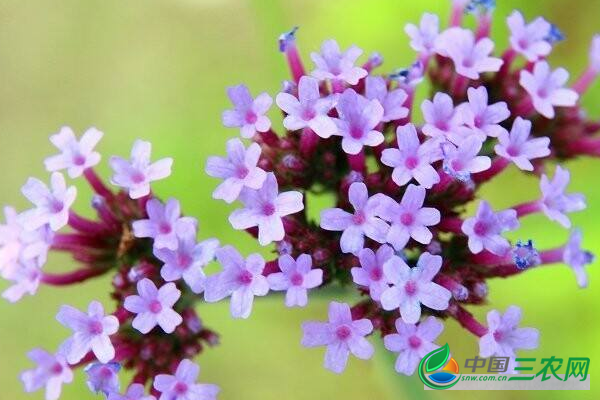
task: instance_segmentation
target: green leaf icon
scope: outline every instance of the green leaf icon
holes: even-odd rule
[[[433,351],[427,355],[427,359],[425,367],[427,373],[434,371],[440,368],[445,365],[449,358],[450,352],[448,344],[447,343],[440,348]]]

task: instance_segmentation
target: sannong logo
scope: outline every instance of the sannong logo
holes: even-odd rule
[[[441,390],[449,388],[455,385],[460,379],[459,368],[456,360],[450,357],[450,351],[447,342],[445,345],[427,354],[421,361],[418,368],[419,377],[425,385],[433,389]]]

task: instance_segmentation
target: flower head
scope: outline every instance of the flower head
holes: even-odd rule
[[[419,26],[412,24],[407,24],[404,29],[407,34],[411,39],[410,44],[411,48],[421,54],[426,56],[432,54],[434,50],[436,40],[439,34],[439,18],[436,14],[424,13],[421,18]]]
[[[423,101],[421,108],[425,122],[421,132],[426,135],[435,138],[445,139],[451,132],[455,132],[463,123],[463,117],[461,111],[454,108],[452,98],[444,92],[439,92],[434,95],[433,101],[427,99]]]
[[[566,214],[573,212],[580,211],[586,208],[585,196],[579,193],[566,194],[565,192],[570,180],[570,174],[568,170],[557,165],[554,176],[551,181],[546,174],[543,174],[540,181],[540,187],[542,194],[542,198],[540,204],[541,209],[549,219],[557,222],[566,228],[570,228],[571,224],[570,220]]]
[[[67,305],[63,305],[55,318],[63,325],[73,331],[73,335],[63,343],[61,348],[65,353],[68,363],[73,364],[77,363],[91,350],[101,363],[107,363],[113,359],[115,355],[115,350],[110,340],[109,336],[117,332],[119,325],[118,319],[114,316],[110,315],[106,316],[102,305],[97,301],[93,301],[89,304],[87,313],[82,312],[73,307]]]
[[[413,324],[417,322],[421,315],[421,304],[435,310],[444,310],[448,308],[448,303],[452,296],[449,290],[432,281],[439,271],[442,265],[442,258],[425,252],[419,256],[416,267],[410,268],[399,256],[394,256],[384,264],[384,274],[392,285],[381,294],[381,305],[386,310],[399,309],[402,320],[407,323]]]
[[[129,196],[133,199],[137,199],[146,196],[150,193],[150,182],[163,179],[170,176],[173,158],[163,158],[151,164],[150,159],[152,146],[150,142],[140,140],[136,140],[133,145],[131,152],[131,158],[129,161],[117,156],[111,157],[109,163],[114,172],[111,182],[115,185],[129,190]]]
[[[582,232],[578,229],[572,229],[569,239],[563,250],[563,262],[571,267],[576,277],[578,286],[582,288],[587,287],[588,283],[587,275],[585,270],[585,266],[593,262],[595,258],[591,252],[582,249]]]
[[[399,88],[391,90],[388,90],[386,80],[381,77],[374,77],[370,76],[365,79],[365,97],[370,100],[376,99],[383,106],[384,112],[380,122],[388,122],[401,119],[408,115],[408,108],[403,106],[409,95],[404,90]]]
[[[154,283],[146,278],[137,283],[137,289],[138,295],[131,295],[126,298],[124,304],[125,309],[137,315],[133,320],[132,326],[143,334],[147,334],[158,324],[165,333],[172,333],[178,325],[182,324],[182,318],[177,312],[173,310],[173,306],[181,296],[181,291],[176,288],[175,284],[171,282],[165,284],[158,289]]]
[[[54,172],[66,169],[69,177],[74,178],[81,176],[84,170],[92,167],[99,163],[101,157],[99,153],[94,151],[94,148],[103,136],[102,132],[93,127],[86,130],[78,142],[71,128],[67,127],[63,127],[57,134],[51,136],[50,140],[54,146],[58,148],[61,153],[47,158],[45,162],[46,169],[51,172]]]
[[[522,14],[516,10],[507,18],[507,23],[510,30],[510,42],[512,49],[521,54],[530,62],[534,62],[548,55],[552,49],[551,43],[547,41],[551,28],[551,24],[541,17],[539,17],[526,24]]]
[[[95,393],[102,393],[106,396],[112,393],[118,392],[120,387],[118,374],[121,368],[121,365],[115,362],[111,362],[107,363],[93,363],[88,365],[85,369],[85,371],[88,377],[87,384],[90,390]]]
[[[339,98],[336,108],[339,118],[335,120],[338,130],[336,134],[342,136],[342,147],[345,152],[349,154],[358,154],[363,148],[363,146],[376,146],[382,143],[384,139],[383,134],[375,128],[381,121],[384,114],[384,109],[377,99],[369,100],[363,96],[358,94],[352,89],[346,89]]]
[[[302,254],[295,260],[289,255],[283,255],[279,258],[278,263],[281,272],[269,274],[267,278],[270,288],[277,291],[286,290],[285,303],[287,307],[299,306],[304,307],[308,303],[307,293],[308,289],[312,289],[318,287],[323,282],[323,271],[320,269],[312,269],[312,259],[310,255],[306,254]]]
[[[490,168],[491,164],[491,159],[487,156],[477,156],[482,147],[482,142],[475,136],[469,136],[462,141],[457,147],[449,142],[443,143],[441,146],[444,156],[443,165],[444,172],[454,178],[462,182],[470,182],[471,174],[481,172]]]
[[[20,377],[26,392],[33,392],[45,387],[45,400],[56,400],[60,397],[62,385],[66,383],[71,383],[73,379],[73,374],[64,356],[60,353],[52,354],[40,348],[32,349],[28,354],[28,358],[37,364],[35,368],[23,372]]]
[[[382,293],[389,287],[387,279],[384,274],[383,266],[394,254],[393,248],[387,245],[381,245],[376,252],[368,248],[362,249],[358,255],[360,263],[360,267],[353,267],[351,270],[352,277],[354,282],[369,289],[369,294],[374,301],[379,301]]]
[[[399,353],[398,357],[395,364],[395,370],[399,373],[406,375],[412,375],[420,361],[425,355],[439,347],[432,342],[439,336],[443,329],[443,324],[434,317],[430,316],[417,325],[405,323],[400,317],[395,322],[397,333],[386,335],[384,339],[385,348],[393,352]]]
[[[468,246],[470,251],[475,254],[479,253],[485,249],[496,255],[503,256],[510,250],[510,244],[501,234],[506,231],[518,229],[519,223],[515,209],[509,209],[495,213],[487,201],[480,201],[475,217],[467,218],[462,225],[462,232],[468,236]]]
[[[224,126],[240,128],[241,136],[245,138],[252,138],[256,132],[267,132],[271,127],[271,120],[265,115],[272,104],[272,99],[266,92],[259,95],[254,99],[245,85],[237,85],[227,89],[227,93],[235,109],[224,111],[222,115],[222,122]]]
[[[180,362],[174,375],[161,374],[156,376],[154,383],[154,389],[161,393],[159,400],[216,400],[218,394],[220,390],[218,386],[211,384],[202,384],[196,383],[200,370],[199,366],[188,359],[185,359]]]
[[[513,162],[521,169],[527,171],[533,171],[534,167],[530,160],[533,159],[545,157],[550,154],[550,139],[547,137],[530,138],[531,122],[518,116],[513,123],[510,133],[502,132],[498,137],[499,142],[494,148],[495,152],[500,156],[505,158]]]
[[[321,228],[332,231],[343,231],[340,241],[341,252],[357,254],[364,246],[364,235],[380,243],[385,243],[387,232],[389,227],[379,216],[383,198],[380,196],[373,196],[369,198],[367,188],[365,184],[361,182],[354,182],[350,187],[348,192],[349,202],[354,208],[354,213],[350,213],[339,208],[326,209],[321,214]]]
[[[374,352],[374,347],[364,338],[374,330],[371,321],[367,319],[353,320],[349,306],[344,303],[331,302],[329,306],[329,322],[305,322],[302,326],[303,333],[302,346],[309,347],[327,346],[324,365],[328,369],[336,373],[340,373],[345,369],[350,353],[361,359],[370,359]]]
[[[492,104],[488,104],[488,96],[487,89],[483,86],[476,88],[470,88],[467,90],[468,102],[460,106],[460,112],[466,128],[458,128],[463,137],[473,134],[483,142],[489,137],[498,137],[507,131],[499,124],[510,116],[510,112],[505,102],[499,102]],[[452,140],[454,132],[450,132],[450,137]]]
[[[107,400],[157,400],[154,396],[145,394],[145,388],[143,384],[135,383],[130,385],[125,394],[121,394],[114,392],[109,394]]]
[[[235,229],[247,229],[253,227],[258,227],[258,235],[259,243],[264,246],[274,241],[279,241],[283,239],[285,234],[282,218],[288,215],[301,211],[304,207],[302,199],[302,193],[295,191],[288,191],[279,193],[277,180],[273,173],[268,173],[265,181],[262,187],[258,190],[254,190],[244,189],[240,195],[240,201],[244,204],[244,208],[236,210],[230,215],[229,220],[232,225]]]
[[[330,39],[325,41],[322,45],[320,53],[312,52],[311,58],[315,64],[316,68],[312,71],[311,75],[319,80],[333,80],[342,81],[352,85],[357,84],[359,80],[367,75],[367,71],[354,65],[359,56],[362,54],[362,50],[355,46],[352,46],[342,53],[339,46],[335,40]]]

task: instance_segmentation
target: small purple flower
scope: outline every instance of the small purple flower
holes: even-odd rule
[[[363,359],[370,359],[374,352],[373,346],[364,337],[373,331],[373,326],[370,320],[366,319],[354,320],[353,321],[349,305],[344,303],[331,302],[329,306],[329,311],[328,316],[329,322],[306,322],[302,324],[303,336],[301,344],[306,347],[310,347],[327,346],[324,363],[325,368],[339,374],[346,368],[349,355],[351,353],[358,358]]]
[[[394,254],[394,250],[389,245],[381,245],[375,254],[370,248],[364,248],[359,252],[358,256],[360,263],[360,267],[355,267],[351,269],[353,280],[357,285],[368,287],[371,298],[376,301],[380,300],[381,295],[389,286],[383,271],[383,266]]]
[[[150,182],[163,179],[170,176],[173,158],[164,158],[150,164],[150,159],[152,146],[150,142],[140,140],[136,140],[133,145],[129,161],[117,156],[111,156],[109,163],[114,172],[111,183],[122,188],[128,189],[129,195],[132,199],[137,199],[146,196],[150,193]]]
[[[196,383],[200,370],[199,366],[195,363],[187,359],[183,359],[180,363],[174,375],[160,374],[156,376],[153,384],[154,388],[161,393],[159,400],[216,400],[218,394],[220,389],[217,385],[209,384],[202,384]]]
[[[336,134],[342,136],[342,147],[344,151],[349,154],[358,154],[363,148],[363,146],[376,146],[380,144],[384,141],[384,137],[382,133],[376,129],[377,125],[381,122],[384,114],[384,109],[378,100],[369,100],[352,89],[346,89],[339,97],[336,109],[340,118],[335,120],[338,130]]]
[[[380,213],[381,217],[391,225],[386,237],[386,241],[392,245],[398,251],[404,249],[410,238],[422,244],[427,244],[431,242],[433,235],[427,227],[435,225],[440,222],[441,214],[437,209],[429,207],[423,207],[426,193],[426,189],[422,187],[409,184],[399,204],[390,197],[385,196],[385,200]]]
[[[13,285],[9,287],[2,293],[2,297],[12,303],[19,301],[25,294],[35,295],[39,286],[42,274],[41,269],[34,260],[21,260],[12,266],[10,273],[3,273],[3,277],[13,283]]]
[[[462,230],[468,237],[468,246],[470,251],[474,254],[478,254],[484,249],[503,257],[511,248],[508,240],[501,236],[503,232],[517,229],[519,225],[516,211],[512,209],[502,211],[495,213],[487,201],[481,200],[475,216],[465,220],[462,225]]]
[[[507,23],[510,30],[510,42],[512,49],[521,54],[530,62],[535,62],[539,59],[548,55],[552,49],[551,43],[547,41],[551,28],[551,24],[541,17],[536,18],[528,24],[526,24],[522,14],[515,10],[507,19]]]
[[[458,147],[449,142],[441,144],[444,156],[443,167],[445,173],[462,182],[470,182],[471,174],[481,172],[489,169],[491,165],[491,159],[487,156],[477,156],[482,147],[482,142],[474,136],[469,136],[460,143]]]
[[[265,265],[264,259],[258,254],[252,254],[245,260],[236,249],[231,246],[226,246],[215,251],[218,262],[222,265],[223,269],[221,272],[208,278],[204,294],[206,302],[215,302],[231,295],[231,302],[230,307],[233,318],[248,318],[251,312],[253,303],[254,296],[265,296],[269,290],[269,285],[265,276],[261,275]]]
[[[403,89],[408,92],[413,92],[417,85],[423,81],[424,73],[424,64],[418,59],[417,61],[411,64],[408,68],[404,68],[398,69],[389,75],[389,79],[393,80],[397,82],[399,87]]]
[[[540,114],[549,119],[553,119],[555,115],[554,106],[570,107],[575,105],[579,97],[576,91],[564,87],[569,77],[569,73],[563,68],[558,68],[551,72],[548,62],[540,61],[535,64],[532,73],[525,69],[521,71],[519,83],[527,92],[531,98],[535,108]]]
[[[252,143],[246,150],[240,139],[235,138],[227,141],[227,157],[209,157],[206,166],[206,173],[210,176],[223,179],[223,182],[217,187],[213,193],[213,199],[221,199],[230,204],[239,197],[241,190],[245,187],[252,189],[260,189],[264,182],[266,177],[266,172],[257,166],[261,152],[260,146],[256,143]]]
[[[439,347],[432,342],[441,334],[444,325],[432,315],[417,325],[405,323],[400,317],[395,322],[397,333],[384,336],[384,344],[386,349],[399,354],[395,364],[395,370],[399,373],[410,376],[414,373],[417,366],[421,360],[425,355]]]
[[[590,47],[589,52],[589,65],[592,71],[596,73],[600,73],[600,34],[598,34],[593,37]]]
[[[542,158],[550,155],[550,139],[547,137],[539,137],[530,139],[531,125],[530,121],[517,117],[514,121],[510,133],[504,132],[499,135],[498,139],[499,143],[494,148],[495,152],[500,156],[514,162],[520,170],[533,171],[534,167],[530,160],[537,158]]]
[[[399,88],[388,91],[387,85],[385,79],[381,77],[369,76],[365,79],[365,97],[370,100],[376,99],[383,106],[384,112],[380,122],[388,122],[401,119],[408,115],[408,108],[403,106],[409,95],[404,90]]]
[[[539,254],[533,245],[533,241],[529,240],[525,243],[519,240],[516,244],[512,251],[512,257],[515,264],[519,269],[524,269],[539,265],[541,261]]]
[[[339,208],[325,209],[321,214],[321,228],[332,231],[343,231],[340,241],[341,252],[357,254],[364,246],[364,235],[380,243],[385,243],[387,233],[389,226],[379,217],[379,213],[383,198],[381,195],[376,195],[369,198],[367,188],[365,184],[361,182],[356,182],[349,186],[349,200],[354,209],[354,213],[350,213]]]
[[[386,310],[399,309],[402,320],[406,323],[415,324],[421,316],[421,304],[435,310],[446,310],[452,296],[451,291],[431,281],[439,271],[442,265],[442,257],[425,252],[420,255],[415,268],[410,268],[399,256],[394,256],[384,264],[384,274],[392,285],[381,294],[381,306]]]
[[[568,170],[557,165],[553,179],[550,181],[546,174],[543,174],[540,181],[540,187],[542,194],[542,198],[540,202],[541,209],[550,220],[557,222],[566,228],[571,228],[571,222],[569,218],[566,214],[573,212],[580,211],[586,208],[586,203],[584,195],[579,193],[566,194],[565,192],[570,180],[570,174]]]
[[[178,244],[176,234],[176,228],[180,225],[186,225],[193,230],[197,224],[194,218],[188,217],[181,217],[181,210],[179,200],[171,198],[164,205],[160,200],[153,198],[148,201],[146,205],[146,210],[149,218],[132,222],[133,235],[139,238],[154,238],[153,246],[156,249],[166,248],[171,250],[175,250]]]
[[[154,283],[146,278],[137,283],[137,287],[138,295],[132,295],[125,298],[124,307],[129,311],[138,315],[133,319],[132,326],[143,334],[147,334],[158,324],[166,334],[174,332],[175,328],[182,323],[182,318],[177,312],[173,310],[173,306],[181,296],[181,291],[176,288],[175,284],[171,282],[165,284],[158,289]]]
[[[85,369],[85,371],[88,377],[87,382],[88,388],[93,392],[97,394],[102,393],[106,396],[112,393],[118,393],[120,388],[118,372],[122,369],[120,364],[115,362],[103,363],[97,363],[97,362],[88,365]]]
[[[69,215],[69,210],[75,199],[77,194],[77,189],[73,186],[67,187],[64,176],[60,173],[56,172],[51,174],[50,188],[41,181],[35,178],[29,178],[21,190],[23,194],[29,201],[35,205],[35,208],[24,212],[19,216],[26,230],[35,230],[48,223],[52,231],[57,231],[63,227],[68,223]]]
[[[576,277],[577,283],[580,288],[585,288],[588,284],[588,278],[585,270],[585,266],[592,263],[595,259],[594,255],[590,252],[582,249],[582,232],[578,229],[573,229],[570,235],[567,243],[564,247],[563,254],[563,262],[571,267]]]
[[[177,245],[176,250],[165,249],[154,249],[154,255],[164,263],[160,272],[163,279],[168,282],[173,282],[183,278],[183,279],[195,294],[203,293],[206,277],[203,268],[214,259],[216,249],[219,245],[218,239],[208,239],[199,243],[196,242],[196,231],[188,229],[178,229],[177,234]]]
[[[480,356],[486,358],[491,356],[510,357],[514,357],[516,349],[525,349],[529,350],[534,349],[538,346],[539,338],[539,330],[532,328],[517,328],[521,319],[521,311],[519,307],[513,306],[509,306],[503,316],[496,310],[492,310],[487,314],[488,332],[480,338]],[[508,373],[513,373],[515,364],[509,365],[509,369]]]
[[[58,133],[51,136],[50,139],[53,145],[59,149],[61,153],[47,158],[44,163],[46,168],[49,172],[55,172],[60,170],[67,169],[68,177],[75,178],[81,176],[84,170],[92,167],[98,164],[101,158],[100,154],[94,151],[94,148],[103,136],[103,133],[95,128],[90,128],[84,133],[78,142],[71,127],[63,127]]]
[[[459,132],[463,133],[463,138],[469,134],[475,134],[480,141],[485,141],[488,136],[493,137],[497,137],[507,131],[499,124],[510,116],[510,112],[505,102],[499,102],[492,104],[488,104],[488,93],[484,85],[477,88],[469,88],[467,92],[468,96],[468,102],[460,106],[460,111],[462,114],[462,119],[467,128],[459,128]],[[471,131],[465,134],[465,130]],[[451,140],[452,138],[452,131],[450,136]]]
[[[433,98],[433,102],[427,99],[422,102],[421,109],[425,123],[422,129],[423,134],[435,138],[446,138],[452,132],[456,132],[459,127],[463,125],[463,119],[460,110],[455,109],[451,98],[447,93],[437,92]]]
[[[308,76],[304,76],[300,78],[298,86],[298,97],[296,98],[291,94],[283,92],[278,94],[276,98],[276,104],[288,115],[283,119],[283,124],[286,129],[292,131],[309,128],[322,138],[327,138],[336,133],[337,128],[332,118],[327,115],[330,110],[334,107],[335,101],[333,96],[323,98],[320,94],[318,80]]]
[[[411,39],[410,44],[411,48],[416,51],[425,56],[431,55],[434,51],[435,46],[435,42],[439,34],[439,18],[436,14],[424,13],[421,18],[419,26],[412,24],[407,24],[404,29],[407,34]]]
[[[391,148],[383,150],[381,160],[383,164],[394,168],[392,175],[392,179],[398,186],[402,186],[408,183],[413,178],[423,187],[429,189],[440,180],[438,172],[430,165],[437,160],[439,154],[437,141],[433,140],[421,144],[419,140],[414,124],[410,123],[403,126],[399,126],[396,130],[398,149]]]
[[[55,319],[64,326],[67,327],[73,331],[73,335],[63,343],[61,347],[65,354],[69,364],[77,364],[91,350],[98,360],[103,363],[107,363],[113,359],[115,355],[115,351],[109,337],[118,331],[119,323],[118,319],[114,316],[110,315],[106,316],[102,305],[99,301],[93,301],[89,304],[87,314],[67,305],[62,305]]]
[[[342,53],[336,41],[332,39],[325,41],[321,47],[321,53],[311,52],[311,58],[315,64],[316,68],[310,74],[320,81],[329,79],[330,80],[342,81],[352,85],[356,85],[360,79],[367,75],[367,71],[362,68],[354,66],[354,64],[363,51],[356,46],[352,46]]]
[[[274,241],[279,241],[283,239],[285,234],[282,217],[299,212],[304,208],[303,201],[303,194],[297,191],[290,191],[279,193],[278,188],[278,184],[274,173],[269,172],[263,185],[259,190],[254,190],[244,189],[240,195],[240,201],[244,204],[244,208],[236,210],[230,215],[229,220],[234,229],[247,229],[253,227],[258,227],[258,240],[261,245],[265,246]]]
[[[249,90],[244,84],[227,88],[227,93],[235,109],[224,111],[222,115],[222,122],[225,127],[236,127],[240,128],[241,136],[245,138],[252,138],[256,132],[267,132],[271,127],[271,120],[265,115],[272,104],[272,98],[266,93],[259,94],[254,100]]]
[[[312,289],[318,287],[323,282],[323,271],[320,269],[312,269],[312,259],[310,255],[306,254],[302,254],[295,260],[289,255],[284,255],[279,258],[278,263],[279,267],[282,272],[269,274],[267,278],[271,290],[279,291],[286,290],[285,305],[289,307],[297,306],[302,307],[306,306],[308,300],[307,295],[307,289]]]
[[[488,72],[495,72],[499,70],[503,62],[500,58],[490,57],[494,47],[494,42],[490,39],[485,37],[475,41],[474,33],[470,30],[454,27],[446,30],[438,36],[435,47],[438,54],[453,59],[456,73],[471,79],[479,79],[481,73]]]
[[[107,400],[157,400],[154,396],[145,394],[145,388],[143,384],[135,383],[130,385],[127,391],[124,395],[114,392],[109,394]]]
[[[28,354],[28,358],[38,365],[34,368],[23,372],[20,377],[26,392],[33,392],[45,387],[45,400],[56,400],[60,397],[62,385],[66,383],[71,383],[73,379],[73,374],[66,361],[65,357],[59,353],[55,355],[39,348],[31,350]]]

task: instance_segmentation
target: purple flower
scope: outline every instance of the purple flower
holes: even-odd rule
[[[283,92],[278,94],[276,98],[276,104],[288,115],[283,119],[283,124],[286,129],[292,131],[309,128],[322,138],[327,138],[336,133],[337,129],[333,119],[326,114],[333,108],[335,102],[333,96],[322,98],[319,91],[319,84],[317,79],[307,76],[301,76],[298,86],[298,96],[297,98],[290,94]]]
[[[98,164],[101,158],[100,154],[94,151],[94,148],[103,136],[103,133],[95,128],[89,128],[78,141],[70,127],[63,127],[58,133],[51,136],[50,139],[53,145],[59,149],[61,153],[47,158],[44,163],[47,170],[53,172],[66,169],[69,177],[74,178],[81,176],[84,170]]]
[[[302,254],[295,260],[289,255],[282,255],[278,261],[279,269],[283,272],[273,273],[267,276],[267,279],[271,290],[279,291],[286,290],[285,305],[288,307],[298,306],[303,307],[307,305],[307,289],[312,289],[321,285],[323,278],[323,271],[320,269],[312,269],[312,259],[310,255],[306,254]]]
[[[463,138],[471,134],[475,134],[480,141],[485,141],[488,136],[493,137],[497,137],[507,131],[499,124],[510,116],[510,112],[505,102],[499,102],[492,104],[488,104],[488,93],[484,85],[477,88],[469,88],[467,92],[468,96],[468,102],[460,106],[460,110],[466,128],[457,129]],[[449,137],[453,139],[453,131]]]
[[[311,75],[321,81],[326,79],[346,82],[351,85],[356,85],[360,79],[367,75],[367,71],[362,68],[354,66],[354,64],[363,51],[356,46],[352,46],[342,53],[336,41],[332,39],[325,41],[321,47],[321,53],[311,53],[311,58],[315,64],[316,68],[312,71]]]
[[[357,285],[368,287],[371,298],[376,301],[380,300],[381,295],[389,286],[383,271],[383,266],[394,254],[394,250],[389,245],[381,245],[375,254],[370,248],[364,248],[359,252],[358,256],[360,263],[360,267],[355,267],[351,269],[353,280]]]
[[[525,89],[532,99],[533,105],[538,112],[546,118],[551,119],[555,116],[554,106],[570,107],[575,105],[579,96],[574,90],[563,87],[569,78],[568,72],[563,68],[558,68],[551,72],[548,62],[540,61],[535,64],[532,73],[525,69],[521,70],[519,83]]]
[[[378,100],[369,100],[361,95],[356,93],[353,89],[346,89],[340,96],[336,108],[339,118],[335,120],[338,130],[336,134],[342,136],[342,147],[344,151],[349,154],[357,154],[362,150],[363,146],[376,146],[380,144],[384,141],[384,135],[379,131],[375,130],[382,119],[384,114],[384,109]]]
[[[516,349],[525,349],[529,350],[534,349],[538,346],[539,338],[539,330],[532,328],[517,328],[521,318],[521,311],[519,307],[513,306],[509,306],[503,316],[496,310],[490,311],[487,315],[488,329],[487,333],[480,338],[480,356],[486,358],[491,356],[510,357],[514,357]],[[509,369],[508,373],[513,373],[515,364],[509,365]]]
[[[69,364],[77,364],[91,350],[98,360],[103,363],[107,363],[113,359],[115,355],[115,351],[109,337],[118,331],[119,323],[118,319],[114,316],[110,315],[106,316],[102,305],[99,301],[93,301],[89,304],[87,314],[67,305],[61,306],[56,318],[63,326],[67,327],[73,331],[73,335],[63,343],[61,347],[65,354]]]
[[[154,283],[146,278],[137,283],[137,287],[138,295],[132,295],[125,298],[124,307],[129,311],[138,315],[133,319],[132,326],[143,334],[147,334],[158,324],[166,334],[174,332],[175,328],[182,323],[182,318],[177,312],[173,310],[173,306],[181,296],[181,291],[176,288],[175,284],[171,282],[165,284],[158,289]]]
[[[455,132],[463,123],[462,115],[453,105],[452,98],[446,93],[439,92],[434,95],[433,102],[427,99],[422,102],[421,109],[425,123],[422,129],[423,134],[435,138],[444,138],[452,132]]]
[[[514,121],[510,133],[504,132],[500,134],[498,138],[499,142],[494,148],[495,152],[500,156],[505,158],[513,162],[521,169],[527,171],[533,171],[534,167],[530,161],[532,159],[545,157],[550,155],[550,139],[547,137],[540,137],[529,139],[531,128],[531,122],[518,117]]]
[[[65,357],[60,353],[55,355],[39,348],[31,350],[28,354],[28,358],[38,365],[34,368],[23,372],[20,377],[26,392],[33,392],[45,387],[45,400],[56,400],[60,397],[62,385],[66,383],[71,383],[73,379],[73,374],[66,361]]]
[[[216,400],[218,394],[220,390],[218,386],[211,384],[200,384],[196,383],[200,370],[199,366],[188,359],[185,359],[180,362],[174,375],[160,374],[156,376],[153,384],[154,389],[162,393],[158,400]]]
[[[234,229],[247,229],[253,227],[258,227],[258,238],[260,245],[265,246],[274,241],[279,241],[283,239],[285,234],[282,217],[299,212],[304,208],[302,192],[294,191],[290,191],[279,193],[277,180],[274,174],[269,172],[261,189],[255,190],[244,189],[240,195],[240,201],[244,204],[244,208],[236,210],[230,215],[229,220]]]
[[[574,229],[571,233],[568,241],[563,250],[563,262],[571,267],[571,268],[575,274],[578,286],[584,289],[588,284],[588,278],[585,270],[585,266],[593,262],[595,257],[591,252],[582,249],[582,232],[578,229]]]
[[[218,262],[222,265],[223,271],[208,278],[204,294],[206,302],[215,302],[231,295],[231,302],[230,307],[233,318],[248,318],[251,312],[254,296],[265,296],[269,290],[269,285],[266,278],[262,274],[265,264],[264,259],[258,254],[251,254],[245,261],[238,251],[231,246],[226,246],[215,251]]]
[[[512,48],[517,52],[521,54],[530,62],[534,62],[548,55],[553,48],[546,38],[550,35],[551,24],[541,17],[538,17],[528,24],[526,24],[521,13],[515,10],[507,19],[507,23],[510,30],[510,43]]]
[[[462,230],[468,237],[468,246],[470,251],[474,254],[478,254],[484,249],[500,256],[505,255],[511,248],[508,240],[500,236],[503,232],[517,229],[519,225],[516,211],[512,209],[502,211],[495,213],[487,201],[481,200],[475,216],[467,219],[462,223]]]
[[[215,252],[219,244],[218,239],[208,239],[199,243],[196,242],[196,231],[188,229],[177,229],[177,245],[176,250],[165,249],[154,249],[154,255],[165,264],[161,268],[161,277],[168,282],[173,282],[183,278],[186,283],[194,293],[199,294],[204,290],[206,276],[203,269],[208,263],[214,259]]]
[[[422,244],[427,244],[431,242],[433,235],[427,227],[435,225],[440,222],[441,214],[437,209],[429,207],[423,207],[426,193],[426,189],[422,187],[409,184],[399,204],[390,197],[385,196],[380,215],[384,220],[389,221],[391,225],[386,237],[386,241],[392,245],[398,251],[403,249],[411,238]]]
[[[471,79],[480,79],[480,73],[489,72],[495,72],[499,70],[503,62],[501,59],[492,57],[490,55],[494,48],[494,44],[492,40],[486,37],[480,39],[475,42],[475,38],[472,31],[457,27],[448,29],[439,35],[436,41],[436,51],[441,55],[452,59],[455,67],[456,73]]]
[[[132,199],[137,199],[145,196],[150,193],[150,182],[163,179],[170,176],[173,158],[164,158],[150,164],[151,148],[151,143],[146,141],[136,140],[133,145],[131,152],[131,160],[128,161],[120,157],[114,156],[110,158],[109,163],[114,172],[111,182],[114,185],[128,189],[129,195]]]
[[[433,53],[435,46],[435,42],[439,34],[439,18],[436,14],[424,13],[421,19],[418,27],[413,24],[407,24],[404,30],[411,39],[410,44],[411,48],[423,55],[427,56]]]
[[[570,220],[566,214],[573,212],[580,211],[586,208],[586,204],[584,195],[579,193],[567,194],[565,192],[570,180],[570,175],[569,171],[557,165],[553,179],[550,181],[546,174],[543,174],[540,181],[540,187],[542,194],[542,198],[540,204],[541,209],[549,219],[557,222],[566,228],[570,228],[571,224]]]
[[[265,115],[272,104],[272,99],[267,93],[263,93],[253,99],[248,88],[243,84],[227,88],[227,93],[235,109],[224,111],[222,115],[222,122],[225,127],[236,127],[240,128],[241,136],[245,138],[252,138],[256,132],[267,132],[271,127],[271,120]]]
[[[339,374],[346,368],[349,355],[351,353],[358,358],[363,359],[370,359],[374,352],[374,347],[364,338],[374,330],[371,321],[367,319],[353,320],[349,305],[344,303],[331,302],[329,306],[329,311],[328,316],[329,322],[306,322],[302,324],[303,335],[302,342],[302,346],[309,347],[327,346],[324,364],[325,368]]]
[[[210,176],[225,180],[213,191],[213,198],[217,199],[221,199],[230,204],[239,197],[241,190],[245,187],[252,189],[260,189],[264,182],[266,177],[266,172],[257,166],[261,152],[260,146],[256,143],[251,144],[246,150],[240,139],[235,138],[227,141],[227,157],[209,157],[206,166],[206,173]]]
[[[469,136],[460,143],[458,147],[449,142],[441,144],[444,157],[443,168],[445,173],[462,182],[470,182],[470,174],[481,172],[489,169],[491,165],[491,159],[487,156],[477,156],[482,146],[482,142],[474,136]]]
[[[349,189],[349,201],[354,208],[354,213],[350,213],[339,208],[325,209],[321,214],[321,228],[332,231],[343,231],[340,241],[341,252],[357,254],[364,246],[364,235],[380,243],[385,243],[387,232],[389,227],[383,220],[379,218],[379,212],[382,205],[382,195],[376,195],[369,198],[367,188],[365,184],[361,182],[353,182]]]
[[[383,164],[394,168],[392,175],[392,179],[398,186],[402,186],[409,182],[413,178],[423,187],[429,189],[440,180],[438,172],[431,165],[436,159],[439,153],[438,149],[437,141],[433,140],[421,144],[419,140],[414,124],[410,123],[403,126],[399,126],[396,130],[398,149],[391,148],[383,150],[381,160]]]
[[[154,396],[149,395],[145,395],[145,388],[143,384],[135,383],[130,385],[127,391],[124,395],[114,392],[109,394],[107,400],[157,400]]]
[[[384,112],[380,122],[388,122],[401,119],[408,116],[408,108],[403,106],[409,95],[404,90],[399,88],[389,91],[388,90],[386,82],[384,78],[375,76],[368,76],[365,80],[365,97],[370,100],[376,99],[383,107]]]
[[[589,63],[591,70],[596,73],[600,73],[600,35],[595,35],[592,40],[589,51]]]
[[[35,208],[24,212],[19,216],[26,230],[35,230],[48,223],[52,231],[57,231],[63,227],[68,223],[69,215],[69,210],[75,199],[77,194],[77,189],[73,186],[67,187],[64,176],[60,173],[56,172],[51,175],[50,188],[41,181],[35,178],[29,178],[21,190],[23,194],[29,201],[35,205]]]
[[[399,373],[410,376],[414,373],[417,366],[421,360],[425,355],[439,347],[432,342],[439,336],[443,329],[443,324],[434,317],[431,316],[426,319],[417,325],[405,323],[400,317],[395,322],[397,333],[386,335],[384,339],[385,348],[393,352],[399,353],[398,357],[395,364],[395,370]]]
[[[402,320],[407,323],[413,324],[417,322],[421,315],[421,304],[435,310],[444,310],[448,308],[448,303],[452,296],[451,291],[431,281],[439,271],[442,265],[442,257],[432,255],[425,251],[420,255],[415,268],[410,268],[399,256],[394,256],[384,264],[384,274],[392,285],[381,294],[381,306],[386,310],[399,309]]]
[[[12,266],[12,269],[9,274],[4,271],[3,276],[6,279],[14,283],[2,293],[2,297],[12,303],[19,301],[25,294],[34,295],[37,291],[41,279],[42,273],[41,269],[34,260],[21,260]]]
[[[87,383],[89,390],[97,394],[102,392],[107,396],[112,393],[119,392],[120,387],[118,374],[121,368],[121,364],[114,362],[107,363],[93,363],[88,365],[85,369],[85,371],[88,376]]]
[[[156,249],[166,248],[172,250],[176,250],[178,243],[176,233],[176,228],[180,225],[186,225],[189,229],[193,230],[197,224],[194,218],[188,217],[181,217],[180,203],[177,199],[171,198],[164,205],[160,200],[153,198],[148,201],[146,205],[146,210],[149,218],[132,222],[132,227],[134,236],[141,238],[149,237],[154,239],[153,247]]]

